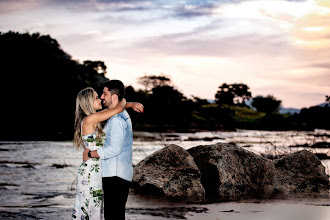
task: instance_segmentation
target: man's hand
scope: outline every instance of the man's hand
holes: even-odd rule
[[[88,157],[88,152],[91,150],[87,148],[86,147],[83,153],[83,161],[86,161],[90,159],[90,157]]]

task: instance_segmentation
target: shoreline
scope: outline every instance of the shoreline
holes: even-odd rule
[[[330,136],[330,130],[322,129],[315,128],[311,130],[286,130],[264,129],[256,129],[236,128],[231,130],[229,129],[218,129],[214,130],[202,129],[177,129],[179,130],[173,129],[160,129],[152,128],[150,129],[139,129],[133,130],[133,135],[134,137],[134,133],[146,133],[171,134],[175,133],[178,134],[182,134],[186,133],[189,134],[193,134],[201,132],[228,132],[249,131],[254,131],[275,132],[317,132],[326,135]],[[3,137],[0,142],[13,142],[34,141],[72,141],[73,137],[63,136],[59,135],[55,137],[53,136],[40,138],[40,137],[14,137],[10,136],[8,139],[4,139],[7,137]]]
[[[309,198],[291,199],[276,199],[244,200],[205,204],[195,204],[177,203],[169,202],[165,200],[142,196],[130,193],[128,197],[126,208],[126,220],[159,220],[170,219],[207,220],[285,220],[326,220],[330,219],[330,199]],[[63,194],[56,197],[47,199],[49,205],[37,205],[32,207],[16,206],[4,206],[0,207],[0,218],[3,219],[57,219],[68,219],[71,215],[73,204],[69,203],[61,205],[58,202],[63,199]]]
[[[208,220],[236,220],[249,219],[254,220],[258,219],[263,220],[267,219],[276,220],[290,219],[291,220],[300,219],[305,220],[309,219],[318,220],[326,220],[330,218],[330,198],[308,198],[276,199],[246,200],[222,202],[221,203],[199,204],[171,203],[165,200],[161,200],[152,198],[145,198],[138,195],[130,194],[128,199],[126,211],[127,219],[143,219],[147,220],[156,219],[184,219],[195,220],[199,219]]]

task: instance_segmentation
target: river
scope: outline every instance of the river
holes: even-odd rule
[[[0,141],[0,193],[0,219],[70,219],[75,193],[75,182],[77,169],[82,161],[82,150],[76,151],[71,141],[63,142],[35,141]],[[147,156],[169,144],[176,144],[186,149],[196,146],[218,143],[234,143],[258,154],[276,155],[293,152],[303,149],[308,149],[315,153],[321,153],[330,157],[330,148],[298,148],[289,146],[306,144],[311,145],[320,142],[330,142],[330,131],[322,130],[316,130],[312,132],[284,131],[286,132],[268,131],[239,130],[235,132],[208,132],[186,133],[162,133],[134,132],[133,159],[133,165],[137,163]],[[291,205],[298,204],[297,208],[304,210],[311,208],[318,213],[323,213],[319,219],[330,219],[330,200],[319,200],[304,202],[295,202],[289,201],[289,205],[283,205],[283,202],[271,201],[254,206],[250,203],[228,203],[200,205],[171,204],[144,198],[130,194],[127,206],[127,219],[204,219],[209,215],[211,220],[217,218],[209,213],[216,213],[216,216],[225,217],[220,219],[232,219],[236,216],[242,215],[243,211],[235,212],[234,208],[247,210],[251,209],[251,219],[257,219],[258,212],[254,211],[260,209],[263,214],[274,205],[273,209],[282,207],[286,209]],[[330,160],[326,159],[321,161],[326,169],[327,174],[329,174]],[[159,213],[157,207],[163,207]]]

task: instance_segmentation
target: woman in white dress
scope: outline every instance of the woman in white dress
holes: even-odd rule
[[[101,128],[100,122],[104,121],[130,107],[137,112],[143,112],[143,105],[139,103],[127,103],[124,98],[114,109],[105,109],[101,111],[97,111],[102,109],[101,101],[93,88],[89,87],[80,91],[77,96],[76,101],[75,124],[74,144],[78,149],[82,147],[92,150],[96,150],[103,147],[104,139],[105,136]],[[93,158],[82,163],[79,168],[77,178],[76,197],[72,215],[72,219],[87,220],[100,220],[102,216],[102,187],[101,162],[99,158]]]

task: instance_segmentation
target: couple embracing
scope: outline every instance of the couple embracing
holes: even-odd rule
[[[129,186],[133,176],[132,157],[132,147],[133,143],[132,124],[129,114],[125,110],[125,108],[131,108],[138,112],[143,112],[143,105],[139,103],[126,103],[124,96],[124,86],[122,82],[118,80],[105,81],[103,92],[100,99],[94,89],[89,87],[79,92],[76,101],[75,124],[74,145],[85,148],[83,155],[84,161],[78,169],[76,195],[74,207],[72,215],[72,219],[93,219],[98,220],[102,219],[103,211],[105,219],[114,219],[118,220],[125,219],[125,207],[129,191]],[[105,125],[103,131],[100,122],[108,120]],[[102,109],[101,98],[106,109],[97,111]]]

